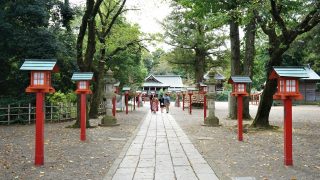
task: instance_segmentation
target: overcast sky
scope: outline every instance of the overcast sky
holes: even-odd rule
[[[130,11],[126,13],[126,17],[130,23],[137,23],[141,27],[141,31],[145,33],[154,33],[163,32],[163,30],[158,22],[159,21],[161,22],[170,12],[171,10],[169,6],[168,0],[127,0],[126,4],[126,8],[136,8],[140,10]],[[70,0],[70,3],[80,5],[85,5],[86,0]]]

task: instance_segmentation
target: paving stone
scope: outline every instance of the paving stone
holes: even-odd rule
[[[191,166],[175,166],[174,168],[176,176],[176,179],[179,180],[198,180],[198,179],[192,169]]]
[[[153,148],[143,148],[141,152],[141,155],[155,155],[155,149]]]
[[[130,167],[135,168],[137,165],[139,158],[139,156],[125,156],[122,161],[119,167],[123,167],[130,168]]]
[[[141,148],[129,148],[127,152],[126,151],[126,155],[133,156],[131,155],[135,155],[139,156],[141,151]]]
[[[154,176],[154,169],[153,167],[151,168],[137,168],[133,179],[136,180],[146,180],[148,179],[153,180]]]
[[[187,158],[188,157],[172,157],[172,161],[174,166],[190,166],[190,164]]]
[[[138,168],[154,167],[153,168],[155,167],[155,158],[141,158],[141,156],[138,164]]]
[[[116,172],[112,179],[113,180],[132,180],[133,176],[134,176],[135,168],[118,168]]]
[[[174,180],[175,178],[175,176],[173,172],[170,173],[166,172],[160,173],[156,172],[155,175],[155,180]]]

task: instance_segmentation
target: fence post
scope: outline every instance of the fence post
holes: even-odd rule
[[[10,103],[8,106],[8,125],[10,125]]]
[[[50,115],[51,123],[53,120],[53,106],[51,102],[50,104]]]
[[[20,106],[21,106],[19,102],[17,114],[18,114],[18,121],[20,118]]]
[[[30,125],[31,123],[31,103],[29,103],[28,110],[28,119]]]

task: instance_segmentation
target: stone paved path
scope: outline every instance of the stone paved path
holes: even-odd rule
[[[125,155],[116,170],[112,180],[138,180],[142,179],[159,180],[217,180],[217,177],[211,168],[196,149],[189,139],[170,114],[162,113],[159,112],[155,114],[149,112],[142,124],[136,136],[129,147]]]

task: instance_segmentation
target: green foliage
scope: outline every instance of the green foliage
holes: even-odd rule
[[[15,1],[7,0],[0,1],[0,84],[2,96],[17,96],[22,93],[29,84],[29,73],[25,71],[23,72],[19,70],[24,58],[57,58],[61,73],[69,77],[70,73],[65,73],[71,71],[75,68],[65,69],[70,67],[70,60],[74,58],[74,46],[69,42],[75,41],[75,37],[71,35],[66,35],[60,25],[59,6],[59,2],[55,0],[19,0]],[[63,89],[63,91],[67,91],[70,87],[70,78],[59,78],[55,75],[53,79],[53,85],[58,89]],[[54,80],[58,80],[58,84],[54,84]]]
[[[66,94],[61,92],[62,91],[58,91],[52,94],[47,95],[46,98],[51,104],[67,103],[71,102],[76,103],[77,99],[77,95],[73,92],[70,92]]]

